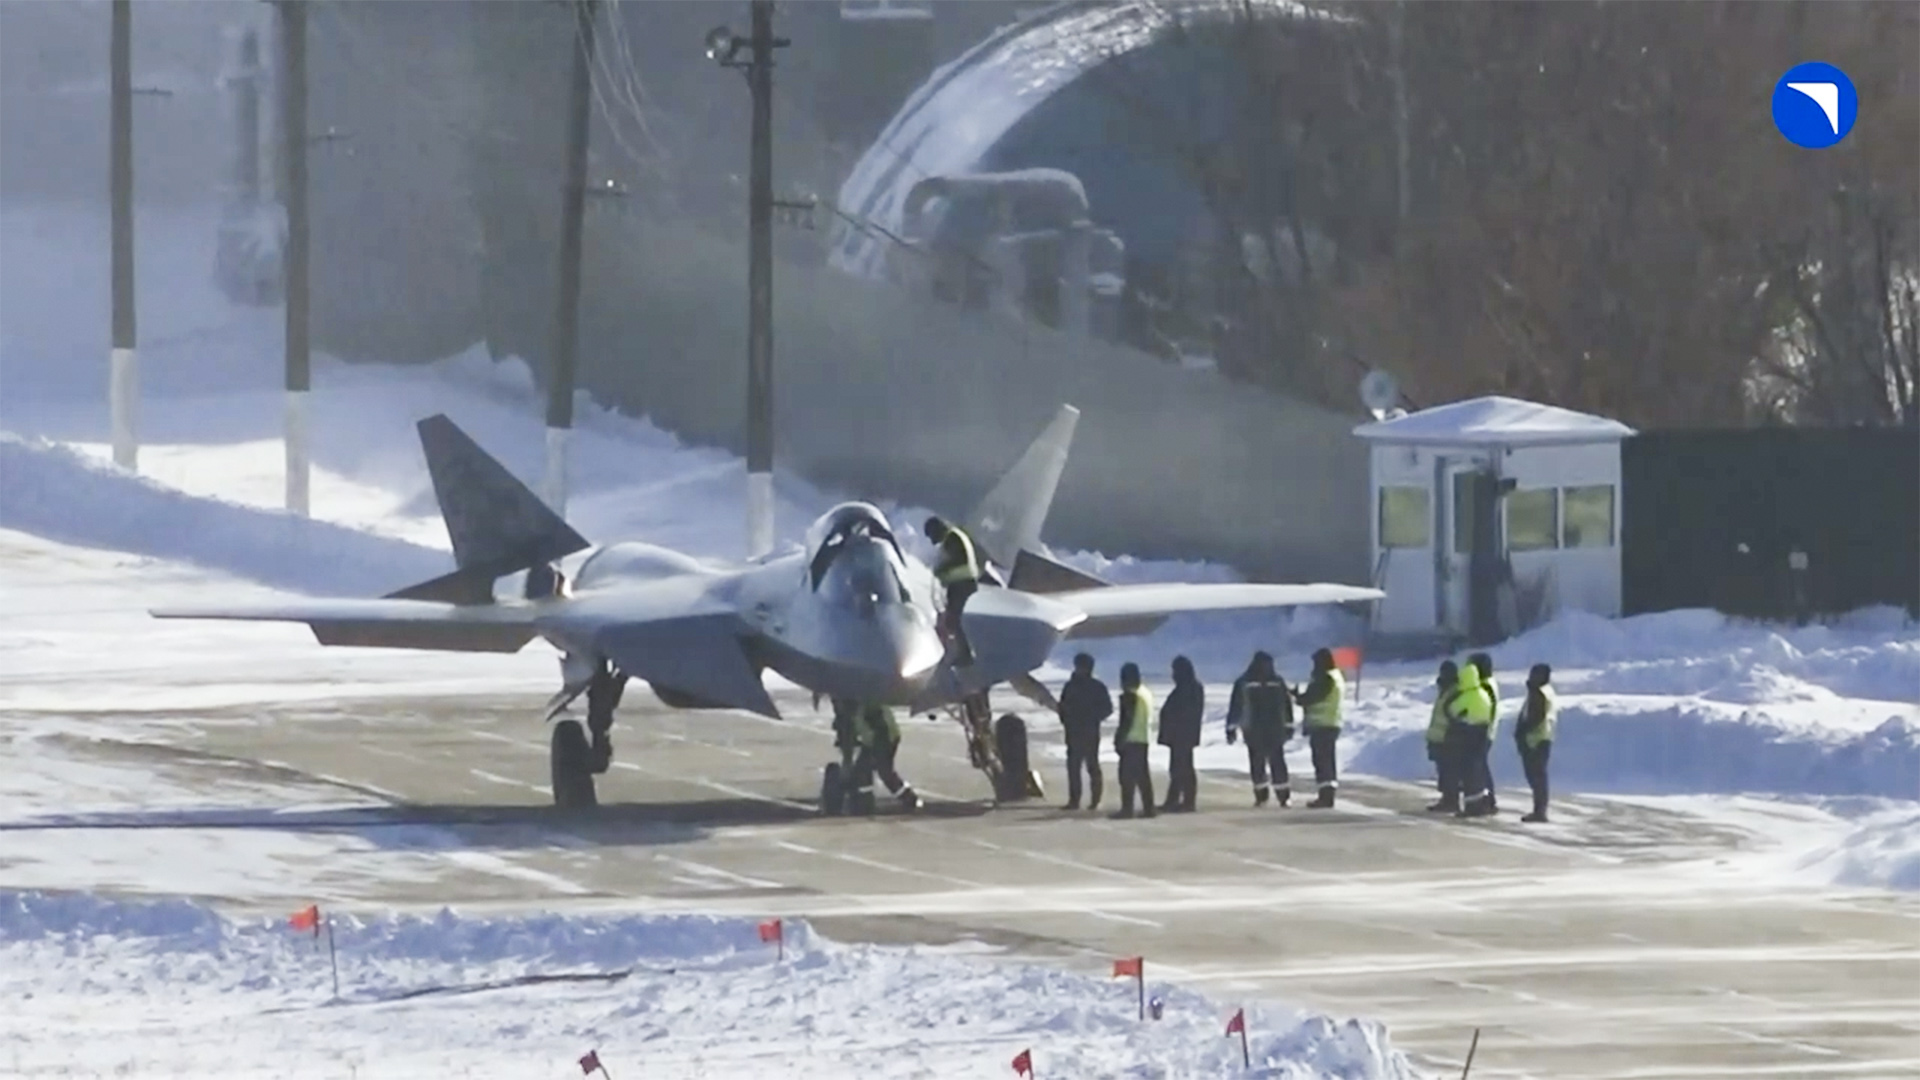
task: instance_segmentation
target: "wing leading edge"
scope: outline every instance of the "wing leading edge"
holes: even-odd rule
[[[1184,583],[1158,583],[1110,586],[1053,593],[1047,599],[1082,611],[1086,618],[1069,629],[1068,636],[1094,636],[1105,626],[1150,617],[1209,611],[1239,610],[1372,601],[1384,598],[1383,590],[1338,584]]]

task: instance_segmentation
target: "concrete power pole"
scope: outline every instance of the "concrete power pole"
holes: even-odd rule
[[[546,467],[544,497],[555,513],[564,516],[568,494],[568,447],[573,421],[583,223],[585,205],[596,6],[594,0],[574,0],[575,42],[567,124],[567,157],[558,263],[558,286],[552,333],[547,409]]]
[[[137,470],[137,413],[138,397],[133,216],[132,89],[130,50],[131,0],[114,0],[111,11],[110,179],[112,327],[109,398],[113,461],[122,469]]]
[[[286,510],[303,518],[310,515],[308,417],[310,382],[308,172],[306,32],[306,0],[281,0],[278,7],[282,23],[282,142],[287,181],[286,198],[287,229],[284,276],[285,310],[285,426]]]
[[[1404,64],[1404,32],[1405,0],[1396,0],[1389,27],[1393,89],[1395,101],[1395,124],[1397,156],[1396,188],[1399,218],[1403,220],[1408,217],[1410,209],[1410,159],[1408,110]]]
[[[771,116],[773,49],[773,0],[752,0],[749,79],[751,92],[749,330],[747,471],[748,475],[748,558],[757,558],[771,552],[773,546],[772,287],[771,240],[772,207]]]

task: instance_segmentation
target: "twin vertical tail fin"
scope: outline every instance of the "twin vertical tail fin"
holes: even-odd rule
[[[419,421],[418,430],[437,500],[450,538],[457,568],[454,572],[391,594],[392,598],[437,600],[455,603],[491,603],[493,583],[501,577],[549,563],[591,546],[540,498],[442,413]]]

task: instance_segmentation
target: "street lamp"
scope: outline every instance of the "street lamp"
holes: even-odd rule
[[[772,427],[772,298],[771,225],[773,205],[771,178],[771,107],[773,50],[791,43],[772,34],[773,0],[752,0],[750,34],[743,39],[723,25],[710,30],[704,39],[706,55],[720,66],[742,69],[749,83],[752,102],[749,201],[749,323],[747,392],[748,558],[758,558],[771,552],[773,544]],[[744,60],[737,58],[744,47],[750,55]]]

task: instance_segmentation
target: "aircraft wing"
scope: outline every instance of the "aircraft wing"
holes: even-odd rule
[[[1045,599],[1081,611],[1086,618],[1070,628],[1067,636],[1095,636],[1103,625],[1129,620],[1194,612],[1270,608],[1380,600],[1385,594],[1379,589],[1335,584],[1187,583],[1157,583],[1113,586],[1053,593]]]
[[[187,605],[151,610],[156,618],[299,622],[308,624],[321,644],[454,651],[516,652],[537,634],[535,605],[464,605],[416,599],[334,599],[293,596],[217,605]]]

